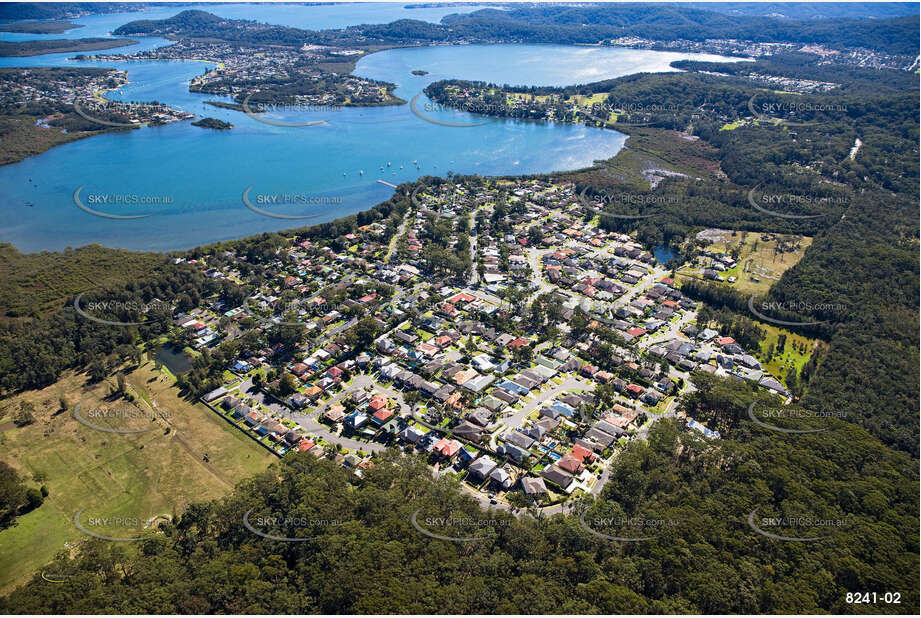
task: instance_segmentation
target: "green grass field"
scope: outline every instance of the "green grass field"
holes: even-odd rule
[[[25,427],[9,429],[0,434],[0,456],[29,480],[38,477],[50,492],[41,507],[17,519],[17,525],[0,532],[0,594],[23,582],[55,556],[86,537],[73,523],[75,512],[85,509],[79,521],[91,531],[114,537],[133,537],[143,530],[145,521],[158,516],[172,517],[190,503],[216,498],[229,492],[235,483],[266,468],[275,458],[201,404],[193,404],[179,398],[172,380],[146,364],[128,376],[129,389],[137,396],[135,404],[105,398],[116,381],[87,386],[85,376],[70,374],[46,389],[24,393],[3,402],[8,411],[18,409],[20,400],[33,403],[36,422]],[[142,414],[142,418],[122,420],[91,418],[96,424],[122,428],[153,428],[138,434],[117,434],[95,430],[76,421],[71,410],[58,413],[60,396],[66,396],[71,405],[79,402],[85,419],[93,409],[134,410]],[[103,517],[137,519],[140,525],[93,526],[89,519]],[[163,414],[153,420],[155,410]]]
[[[720,273],[727,281],[722,285],[728,285],[746,295],[754,294],[758,295],[765,294],[784,272],[800,261],[813,241],[811,237],[772,234],[764,235],[756,232],[728,231],[707,248],[712,251],[729,254],[733,248],[739,249],[737,266]],[[690,277],[700,278],[697,265],[692,268],[679,269],[678,274]],[[775,252],[779,244],[796,248],[792,251]],[[735,277],[736,281],[732,283],[727,282],[730,277]]]
[[[738,232],[735,237],[726,237],[723,241],[714,243],[710,248],[715,251],[728,252],[732,246],[741,246],[737,267],[722,273],[725,277],[734,276],[738,279],[732,284],[734,288],[746,294],[764,294],[778,280],[783,273],[801,260],[805,252],[812,243],[812,238],[799,236],[769,234],[763,238],[761,234],[750,232]],[[794,251],[779,253],[774,251],[780,243],[798,247]]]
[[[805,337],[774,325],[758,322],[759,327],[763,329],[766,334],[765,339],[761,342],[759,360],[762,360],[762,365],[765,370],[778,377],[785,383],[788,370],[792,365],[799,372],[812,354],[816,345],[816,340]],[[787,338],[783,354],[775,353],[769,362],[764,362],[765,355],[770,346],[776,346],[780,334],[785,334]],[[802,354],[799,350],[802,345],[805,345],[806,352]]]

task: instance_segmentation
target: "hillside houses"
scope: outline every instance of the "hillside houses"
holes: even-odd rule
[[[410,209],[384,226],[371,223],[341,230],[334,238],[296,238],[265,257],[241,304],[212,299],[176,318],[175,329],[193,338],[215,333],[215,347],[232,350],[225,367],[235,379],[215,401],[231,401],[220,413],[277,453],[311,443],[310,451],[353,454],[359,461],[345,464],[355,471],[375,453],[390,446],[423,456],[436,474],[451,474],[471,490],[495,494],[490,500],[506,501],[509,491],[547,502],[559,501],[576,492],[593,491],[616,452],[631,440],[643,439],[652,422],[673,416],[698,371],[745,380],[786,399],[784,382],[766,370],[757,350],[747,350],[714,322],[698,323],[700,304],[682,293],[682,286],[634,238],[593,225],[572,185],[544,180],[488,181],[475,187],[456,182],[433,183],[406,197]],[[203,257],[196,265],[226,282],[247,272],[242,252]],[[470,269],[454,270],[457,245],[470,257]]]

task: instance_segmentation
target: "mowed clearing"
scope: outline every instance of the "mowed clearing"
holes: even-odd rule
[[[732,276],[737,277],[734,283],[725,283],[747,296],[752,294],[759,295],[765,294],[783,273],[800,261],[814,239],[805,236],[737,231],[722,231],[708,230],[708,238],[714,241],[707,249],[716,252],[730,254],[734,248],[738,251],[737,265],[733,268],[719,273],[727,279]],[[690,274],[682,268],[678,274]]]
[[[129,391],[136,397],[134,403],[108,396],[117,383],[113,377],[100,384],[87,385],[87,376],[68,374],[54,385],[4,400],[0,417],[10,418],[23,400],[33,403],[36,422],[21,428],[6,428],[0,435],[0,458],[16,468],[33,486],[44,484],[50,492],[41,507],[17,519],[17,525],[0,532],[0,592],[4,593],[28,579],[59,552],[88,537],[73,525],[74,514],[84,509],[79,521],[95,533],[128,539],[139,535],[149,520],[159,516],[174,517],[189,503],[217,498],[229,492],[238,481],[264,470],[276,458],[202,405],[182,400],[168,375],[155,370],[149,361],[126,376]],[[78,402],[83,419],[98,425],[121,429],[148,429],[142,433],[128,434],[109,433],[85,426],[74,417],[73,408]],[[127,523],[105,526],[94,523],[92,518],[124,518]],[[70,409],[61,412],[60,397],[66,397]],[[99,418],[97,410],[109,410],[114,416]]]
[[[821,345],[819,340],[803,336],[775,325],[757,321],[759,327],[765,331],[765,338],[761,341],[759,358],[765,370],[776,376],[780,377],[782,382],[789,387],[786,380],[788,372],[793,367],[798,375],[817,347]],[[785,335],[786,339],[782,350],[778,348],[780,335]],[[767,356],[768,351],[772,352],[771,357]]]

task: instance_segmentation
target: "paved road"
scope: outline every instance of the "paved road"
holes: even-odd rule
[[[502,307],[506,307],[508,303],[500,298],[489,293],[477,290],[467,288],[464,292],[486,302]]]
[[[477,263],[476,255],[477,249],[477,241],[478,237],[475,232],[476,228],[475,223],[475,216],[479,209],[472,209],[469,215],[470,235],[470,247],[471,271],[468,285],[473,286],[478,282],[479,274],[476,267]]]
[[[683,337],[680,333],[681,329],[687,324],[695,319],[698,313],[690,311],[682,315],[677,321],[669,323],[666,329],[649,336],[645,336],[638,346],[644,349],[650,347],[658,343],[676,338]]]
[[[326,332],[323,336],[326,339],[331,339],[333,338],[345,330],[353,326],[358,322],[358,318],[354,317],[343,324],[333,328]]]
[[[597,479],[590,492],[594,496],[599,496],[605,484],[608,482],[611,469],[611,465],[613,458],[617,456],[617,452],[606,461],[600,478]]]
[[[355,377],[348,389],[344,389],[328,401],[307,414],[292,409],[253,387],[251,379],[247,379],[241,386],[239,391],[269,409],[277,416],[289,419],[299,424],[307,433],[317,435],[324,440],[333,444],[341,444],[343,448],[368,452],[379,452],[385,450],[386,446],[372,442],[361,441],[341,436],[331,431],[328,426],[320,423],[316,420],[320,413],[326,406],[335,404],[351,390],[373,383],[371,377],[363,374]]]
[[[509,431],[520,426],[526,417],[532,412],[558,396],[570,391],[578,391],[593,390],[594,386],[585,383],[571,376],[564,379],[561,384],[550,389],[540,392],[535,399],[529,401],[519,410],[515,410],[508,416],[501,419],[504,426],[502,431]],[[490,442],[491,448],[497,449],[496,441],[498,432],[491,435]]]
[[[384,262],[391,263],[393,254],[399,240],[403,235],[410,217],[410,213],[408,211],[404,216],[398,229],[392,239],[388,247],[388,251],[384,259]]]
[[[536,298],[542,294],[551,292],[558,287],[544,280],[541,273],[540,256],[546,252],[536,248],[529,248],[526,252],[528,263],[532,273],[531,282],[538,287],[529,297],[527,302],[529,304]]]

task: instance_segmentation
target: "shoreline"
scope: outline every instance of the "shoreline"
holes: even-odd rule
[[[31,57],[44,55],[113,49],[138,45],[139,41],[123,38],[113,38],[90,42],[80,43],[81,39],[49,39],[15,42],[4,41],[5,45],[0,45],[0,50],[4,47],[25,43],[46,42],[59,41],[69,43],[57,48],[44,49],[40,48],[26,49],[17,53],[0,53],[0,58],[14,58]]]
[[[197,62],[213,65],[210,70],[224,67],[224,63],[216,60],[203,58],[173,59],[128,58],[117,60],[99,60],[95,54],[81,59],[69,58],[67,60],[78,62],[103,62],[107,63],[122,62],[168,62],[172,63],[191,62]],[[71,140],[56,144],[49,144],[44,150],[4,163],[0,163],[0,167],[16,164],[36,156],[42,155],[57,147],[76,141],[114,132],[114,130],[103,130],[78,136]],[[403,100],[390,93],[392,101],[376,105],[359,105],[349,104],[345,107],[366,108],[372,108],[404,105],[408,102]],[[100,101],[112,102],[100,93],[116,91],[124,85],[131,84],[127,78],[125,83],[114,88],[108,88],[97,90],[94,94],[94,98]],[[352,75],[359,59],[342,61],[350,65],[348,75]],[[403,47],[395,46],[375,49],[360,57],[364,57],[378,52]],[[81,50],[65,50],[60,52],[42,52],[31,55],[49,55],[55,53],[68,53]],[[138,40],[131,43],[103,49],[112,49],[139,44]],[[143,126],[149,126],[146,122],[130,128],[137,128]],[[49,68],[64,67],[68,65],[55,65]],[[26,57],[30,55],[1,57]],[[25,67],[7,67],[11,68],[27,68]],[[226,95],[211,95],[215,96],[228,96]],[[195,93],[204,95],[208,93]],[[416,46],[405,46],[411,48]],[[113,67],[111,70],[118,70]],[[193,92],[190,88],[188,92]]]
[[[217,239],[169,249],[138,249],[121,247],[93,242],[78,246],[82,247],[97,244],[107,249],[145,253],[153,252],[166,256],[178,253],[182,253],[222,243],[240,241],[259,236],[265,232],[254,232],[254,233]],[[574,173],[580,172],[598,167],[597,162],[570,169],[559,169],[543,170],[526,173],[499,174],[482,176],[486,178],[507,179],[515,179]],[[368,203],[363,207],[344,215],[336,217],[310,225],[299,227],[280,229],[273,232],[281,234],[333,222],[371,210],[383,201]],[[209,64],[215,67],[222,65],[219,61],[201,58],[189,59],[158,59],[137,58],[123,60],[127,62],[200,62]],[[395,49],[411,49],[424,46],[409,45],[405,46],[388,46],[372,50],[358,58],[346,60],[350,66],[349,75],[353,75],[359,61],[363,58],[379,52]],[[599,127],[591,127],[597,129],[613,131],[624,136],[624,143],[618,152],[603,161],[610,162],[627,150],[627,142],[631,136],[626,132],[606,124]],[[99,100],[110,100],[102,96],[105,92],[116,91],[123,85],[130,84],[130,80],[118,86],[97,91],[94,95]],[[531,122],[557,124],[564,126],[574,124],[562,122],[526,119],[498,118],[503,121],[518,120],[530,120]],[[416,184],[423,177],[432,174],[424,174],[413,180],[401,183],[392,189],[395,193],[400,186]],[[25,253],[26,255],[44,252],[60,253],[62,249],[39,249]],[[406,105],[405,102],[383,105],[361,106],[354,106],[372,108],[377,107]],[[458,47],[462,44],[448,43],[433,45],[441,47]],[[73,140],[89,138],[94,136],[90,134],[79,137]],[[51,146],[47,149],[32,156],[43,154],[55,147]],[[5,241],[14,246],[19,250],[15,243],[11,241]],[[113,131],[105,131],[98,134],[107,134]],[[382,183],[389,186],[393,183]]]
[[[363,213],[369,212],[387,200],[385,199],[353,212],[324,221],[317,222],[310,225],[280,229],[273,232],[256,232],[242,236],[235,236],[168,250],[144,249],[136,249],[106,245],[97,242],[93,242],[71,248],[76,249],[97,245],[107,250],[118,251],[129,251],[135,253],[154,253],[167,257],[175,257],[176,255],[225,243],[245,241],[269,233],[285,236],[294,234],[299,230],[306,230],[316,226],[330,224]],[[533,178],[558,174],[574,174],[597,168],[596,164],[567,170],[561,170],[523,174],[511,174],[485,175],[469,174],[469,176],[479,176],[485,179],[500,180],[509,180]],[[23,253],[14,242],[0,240],[0,245],[7,244],[11,246],[23,255],[35,255],[41,253],[64,253],[59,249],[42,249]],[[428,176],[444,180],[445,176],[434,176],[427,174],[413,180],[394,185],[379,180],[375,181],[393,188],[395,194],[400,187],[416,185],[423,177]],[[612,157],[603,161],[610,162],[627,150],[626,145]]]

